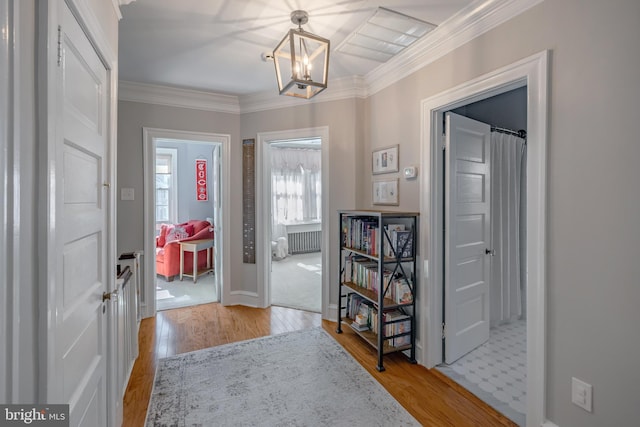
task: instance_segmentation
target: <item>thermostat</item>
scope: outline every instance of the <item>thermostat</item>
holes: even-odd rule
[[[417,175],[417,168],[414,166],[408,166],[404,168],[404,176],[406,179],[415,178]]]

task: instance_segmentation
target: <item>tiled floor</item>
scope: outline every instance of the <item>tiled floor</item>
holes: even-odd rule
[[[450,365],[442,365],[437,368],[502,413],[520,425],[525,425],[526,415],[526,320],[519,320],[491,329],[490,340]]]

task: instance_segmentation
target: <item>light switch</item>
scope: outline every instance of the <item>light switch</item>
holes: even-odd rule
[[[121,200],[134,200],[134,188],[121,188]]]
[[[577,405],[581,407],[589,412],[592,412],[592,385],[584,382],[572,376],[572,402]]]

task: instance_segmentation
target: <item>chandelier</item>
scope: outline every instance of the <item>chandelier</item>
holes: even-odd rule
[[[290,29],[283,39],[273,51],[277,82],[280,95],[294,96],[307,99],[311,98],[327,88],[328,66],[330,41],[326,39],[303,30],[301,26],[308,22],[308,12],[300,10],[291,12],[291,22],[298,25],[297,29]]]

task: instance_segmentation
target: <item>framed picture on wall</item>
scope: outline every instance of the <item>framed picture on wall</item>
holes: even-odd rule
[[[388,147],[372,152],[372,174],[381,174],[385,173],[398,172],[399,168],[398,161],[398,157],[399,145]]]
[[[393,179],[381,180],[373,181],[373,196],[372,198],[373,204],[380,205],[399,205],[398,185],[399,181],[397,177]]]

